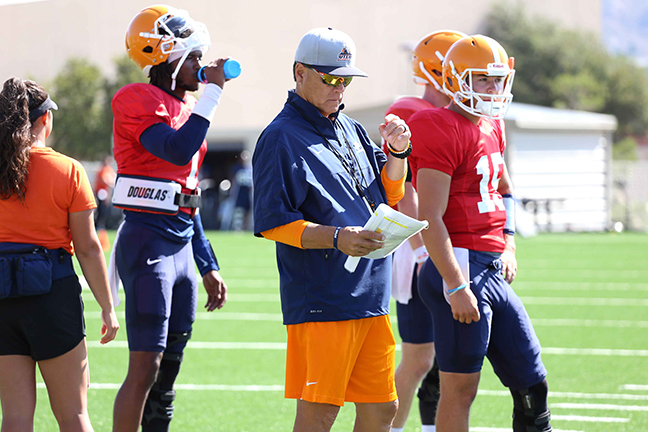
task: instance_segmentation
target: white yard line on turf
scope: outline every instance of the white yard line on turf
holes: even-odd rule
[[[224,342],[190,341],[187,348],[202,349],[240,349],[263,350],[286,350],[286,343],[280,342]],[[629,356],[648,357],[648,350],[631,350],[609,349],[589,349],[567,348],[558,348],[546,347],[541,349],[543,354],[554,355],[581,355],[604,356]],[[114,341],[102,346],[98,341],[91,340],[87,342],[88,347],[117,348],[122,348],[127,346],[126,341]],[[400,344],[395,348],[400,351]]]
[[[548,347],[542,349],[542,354],[559,355],[582,355],[636,357],[648,357],[648,350],[629,350],[607,349],[562,348],[554,348]],[[189,341],[188,348],[207,349],[240,349],[263,350],[286,350],[286,342],[211,342]],[[105,345],[101,345],[98,341],[87,341],[88,347],[93,348],[123,348],[127,346],[126,341],[113,341]],[[400,344],[395,349],[400,351]]]
[[[580,422],[603,423],[626,423],[630,422],[630,418],[604,417],[594,417],[571,415],[555,415],[551,414],[551,420],[572,421]]]
[[[555,391],[549,391],[549,398],[583,399],[596,400],[621,400],[644,401],[648,401],[648,395],[624,394],[596,393],[559,392]],[[507,390],[489,390],[481,389],[477,391],[479,395],[487,396],[510,397],[510,392]]]
[[[532,318],[533,325],[537,327],[541,326],[552,327],[598,327],[621,328],[648,328],[648,321],[616,320],[595,320],[573,319],[544,319]]]
[[[648,299],[613,298],[587,298],[565,297],[552,298],[552,297],[526,297],[519,297],[525,305],[566,305],[589,306],[621,306],[625,307],[629,306],[642,307],[648,306]]]
[[[280,342],[219,342],[197,341],[189,341],[188,348],[209,349],[242,349],[265,350],[286,350],[286,343]],[[587,355],[610,356],[638,356],[643,357],[648,356],[648,350],[630,350],[608,349],[589,349],[567,348],[558,348],[546,347],[542,349],[542,354],[559,355]],[[87,341],[88,347],[117,348],[121,348],[126,346],[126,341],[114,341],[104,345],[99,344],[99,341]],[[398,345],[396,350],[400,350],[400,345]]]
[[[601,410],[624,411],[648,411],[648,406],[624,405],[600,404],[591,404],[569,403],[551,403],[550,406],[552,408],[573,409],[594,410]]]
[[[207,384],[175,384],[176,388],[185,390],[198,391],[206,391],[210,390],[217,391],[248,391],[252,392],[273,391],[284,391],[284,385],[229,385]],[[634,399],[639,395],[607,394],[585,393],[555,392],[549,391],[549,398],[558,398],[562,397],[569,398],[594,399]],[[510,398],[510,392],[507,390],[490,390],[478,389],[478,396],[505,397]],[[122,383],[100,383],[90,382],[90,388],[97,389],[119,389]],[[45,388],[45,383],[38,383],[38,388]],[[551,404],[552,407],[556,406],[561,404]],[[641,400],[648,400],[647,396]],[[576,406],[581,404],[572,404]],[[575,408],[581,408],[580,406]],[[556,416],[552,415],[552,418]]]
[[[533,325],[537,327],[594,327],[619,328],[648,328],[648,321],[614,320],[592,320],[570,319],[542,319],[532,318]],[[278,313],[256,313],[215,311],[213,312],[199,312],[195,315],[197,320],[265,321],[279,322],[283,322],[282,314]],[[102,314],[98,311],[88,311],[84,313],[86,319],[100,319]],[[117,311],[117,317],[122,320],[125,316],[123,311]],[[391,315],[390,319],[392,323],[396,323],[397,319],[395,315]]]
[[[470,427],[470,432],[511,432],[511,427],[505,428],[482,427],[481,427]],[[583,431],[557,429],[553,428],[553,432],[585,432]]]
[[[628,384],[620,386],[620,389],[624,390],[637,391],[648,391],[648,385],[647,385]]]
[[[516,291],[521,290],[526,290],[541,289],[544,291],[591,291],[595,290],[602,291],[648,291],[648,283],[632,282],[556,282],[534,281],[524,280],[526,281],[516,281],[513,286]]]
[[[648,357],[648,350],[637,350],[615,349],[591,349],[569,348],[562,348],[542,347],[542,354],[559,355],[576,355],[599,356],[620,356],[643,357]]]
[[[648,291],[648,283],[642,282],[556,282],[525,280],[523,281],[516,281],[513,286],[517,290],[524,290],[541,289],[544,291],[590,291],[594,290],[605,291]],[[266,278],[258,278],[252,279],[227,277],[228,285],[237,286],[242,286],[252,288],[269,288],[278,289],[278,280],[270,280]],[[87,282],[83,275],[78,275],[81,286],[85,289],[89,289]]]

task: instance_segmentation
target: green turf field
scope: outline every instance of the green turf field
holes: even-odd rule
[[[549,371],[550,397],[554,430],[594,432],[648,431],[648,235],[624,233],[543,235],[528,239],[518,238],[518,277],[513,286],[525,303],[543,347],[543,359]],[[229,302],[221,311],[210,313],[201,312],[206,296],[201,293],[198,317],[178,381],[179,386],[172,431],[290,431],[296,402],[283,399],[285,329],[281,322],[274,244],[250,234],[209,233],[230,290]],[[123,322],[123,305],[118,308],[122,325],[117,340],[104,347],[98,346],[100,320],[97,306],[89,291],[84,291],[92,387],[89,392],[89,412],[96,431],[110,431],[113,399],[126,373],[127,357],[126,334]],[[511,398],[486,363],[484,369],[479,394],[472,410],[472,431],[491,432],[510,430]],[[57,427],[48,405],[46,389],[40,388],[35,431],[55,431]],[[340,413],[333,431],[352,431],[353,405],[346,405]],[[405,431],[420,431],[418,410],[414,407]]]

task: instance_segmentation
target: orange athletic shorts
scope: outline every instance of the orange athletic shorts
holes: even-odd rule
[[[327,322],[310,322],[286,326],[288,334],[285,397],[319,403],[324,403],[343,406],[344,402],[367,403],[384,403],[396,400],[397,396],[394,380],[395,366],[395,342],[388,314],[387,315],[354,320]]]

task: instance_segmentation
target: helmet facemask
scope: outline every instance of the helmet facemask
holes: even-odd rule
[[[162,54],[168,55],[167,62],[170,63],[180,58],[172,76],[171,91],[175,90],[176,84],[176,78],[184,62],[190,53],[194,51],[200,51],[204,56],[210,47],[211,42],[209,33],[205,25],[190,18],[187,12],[183,10],[175,10],[169,9],[169,12],[161,16],[154,22],[154,34],[147,34],[141,33],[139,36],[160,39],[159,46]],[[144,72],[148,74],[151,66],[146,66]]]
[[[446,94],[452,99],[454,104],[471,115],[495,119],[503,119],[511,103],[513,96],[511,91],[515,73],[514,67],[515,62],[513,57],[509,57],[503,47],[496,40],[480,34],[463,38],[453,44],[446,54],[443,63],[443,88]],[[488,86],[483,86],[480,77],[488,77]],[[497,82],[491,82],[495,76],[502,79]],[[494,91],[490,86],[496,84]]]
[[[471,114],[480,117],[485,117],[495,119],[503,119],[510,106],[513,96],[511,92],[515,71],[505,63],[492,63],[488,64],[486,69],[468,68],[460,73],[455,69],[454,64],[450,63],[450,68],[452,76],[460,85],[460,90],[454,92],[450,91],[446,88],[446,92],[459,107]],[[478,93],[473,90],[473,78],[477,76],[485,76],[490,77],[502,77],[504,81],[501,92],[497,94]]]

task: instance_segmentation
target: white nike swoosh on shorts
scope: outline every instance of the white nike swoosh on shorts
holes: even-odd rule
[[[162,259],[158,259],[152,260],[149,258],[147,260],[147,265],[153,265],[158,263],[162,261]]]

